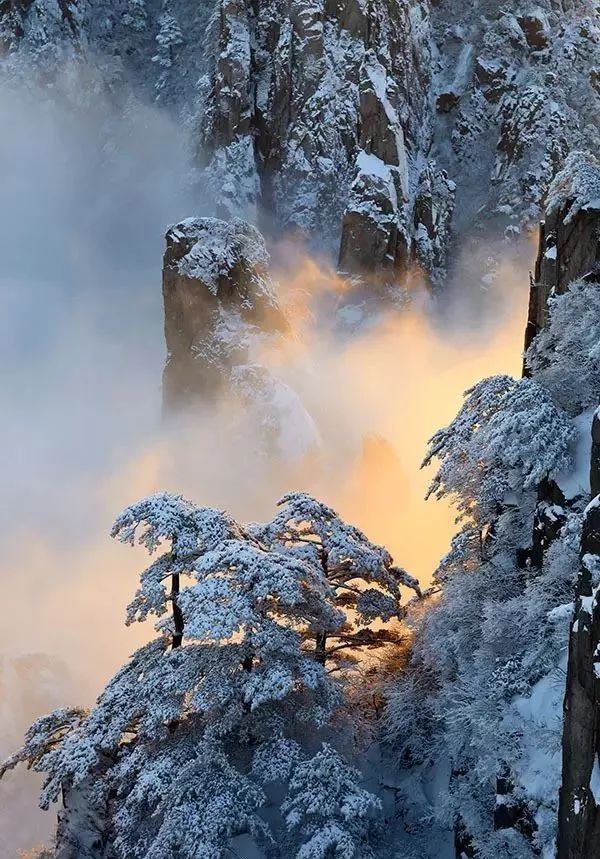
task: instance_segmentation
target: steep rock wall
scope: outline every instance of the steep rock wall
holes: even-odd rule
[[[580,278],[597,277],[600,264],[600,162],[591,154],[576,151],[568,159],[551,186],[545,217],[540,226],[540,237],[534,280],[531,286],[528,318],[524,348],[528,349],[535,337],[548,324],[549,299],[553,293],[562,294],[567,290],[569,284]]]
[[[220,5],[218,51],[202,128],[203,146],[209,157],[207,173],[212,184],[226,190],[221,197],[225,209],[236,210],[240,204],[269,211],[285,230],[297,230],[338,247],[341,270],[386,279],[406,270],[416,255],[431,270],[443,268],[445,244],[438,242],[438,235],[445,237],[452,210],[453,185],[425,159],[433,135],[430,96],[431,39],[428,3],[413,0],[343,1],[307,0],[292,4],[278,0],[256,6],[244,0],[224,0]],[[435,231],[433,219],[424,224],[418,216],[416,198],[427,199],[441,230]]]
[[[588,859],[596,854],[600,848],[600,599],[600,499],[597,495],[586,511],[581,543],[581,567],[577,587],[574,619],[570,633],[568,671],[564,710],[563,755],[563,774],[560,794],[558,846],[557,859]],[[596,449],[592,456],[592,471],[595,486],[600,468]],[[594,416],[593,439],[600,436],[600,415]]]
[[[417,0],[272,0],[258,4],[245,0],[171,0],[156,3],[145,0],[63,0],[4,0],[0,5],[0,76],[43,85],[58,77],[76,102],[89,90],[106,88],[117,104],[129,91],[160,104],[188,126],[202,165],[199,193],[209,184],[227,217],[241,214],[274,235],[298,231],[339,258],[340,269],[381,281],[401,281],[414,263],[427,271],[435,285],[443,283],[453,236],[515,233],[537,221],[549,186],[570,150],[600,148],[600,34],[595,0],[540,0],[535,4],[514,0],[500,5],[493,1]],[[86,87],[65,71],[69,63],[95,68],[94,83]]]
[[[498,231],[508,228],[509,235],[538,220],[549,186],[570,151],[580,148],[597,149],[600,110],[597,70],[600,54],[600,37],[596,5],[590,0],[540,0],[535,5],[517,0],[502,4],[481,0],[471,4],[442,0],[435,5],[434,32],[436,47],[433,93],[438,110],[432,155],[458,184],[456,230],[461,233],[473,230]]]

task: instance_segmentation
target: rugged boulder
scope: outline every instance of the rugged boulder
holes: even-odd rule
[[[214,218],[190,218],[170,228],[167,234],[163,270],[163,292],[165,319],[165,336],[168,356],[163,379],[164,405],[168,412],[201,400],[210,400],[228,385],[232,368],[247,363],[252,336],[258,332],[284,330],[287,324],[278,303],[268,269],[269,257],[262,235],[246,222],[236,219],[228,223]]]

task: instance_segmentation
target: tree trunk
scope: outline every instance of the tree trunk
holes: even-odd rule
[[[177,598],[180,592],[180,578],[178,574],[174,574],[172,577],[171,599],[172,603],[172,613],[174,624],[174,632],[172,638],[172,649],[180,647],[182,643],[184,627],[184,621],[182,612],[178,604]]]

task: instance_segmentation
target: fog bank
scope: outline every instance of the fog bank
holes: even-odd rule
[[[193,184],[186,135],[165,114],[133,102],[118,116],[102,99],[81,112],[28,95],[0,93],[0,170],[5,184],[0,221],[1,354],[0,441],[5,458],[0,496],[0,562],[3,574],[5,611],[0,634],[4,697],[14,705],[0,709],[0,733],[9,751],[30,719],[54,705],[89,704],[112,673],[149,632],[123,626],[124,609],[146,560],[142,553],[113,543],[108,536],[112,520],[123,506],[145,494],[163,489],[183,493],[198,503],[227,508],[241,520],[269,517],[280,494],[301,488],[321,497],[391,550],[398,562],[427,582],[454,531],[454,512],[443,505],[423,502],[429,476],[419,471],[428,437],[455,415],[464,390],[483,376],[500,372],[519,373],[529,267],[529,249],[482,245],[457,265],[449,300],[435,303],[422,288],[413,295],[412,310],[382,314],[343,336],[335,309],[344,286],[329,267],[288,242],[276,249],[276,273],[297,333],[292,347],[265,355],[265,362],[298,392],[323,441],[317,455],[304,462],[267,461],[256,454],[256,433],[247,415],[233,422],[227,409],[165,428],[160,416],[160,379],[164,355],[160,274],[165,226],[189,215],[212,211],[201,185]],[[53,826],[52,814],[34,818],[30,781],[22,794],[13,779],[0,787],[2,855],[9,857],[38,841]],[[503,255],[505,259],[485,282],[482,273]],[[323,295],[330,317],[314,316]],[[39,686],[40,695],[28,696],[22,690]]]

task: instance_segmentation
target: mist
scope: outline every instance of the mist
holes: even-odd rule
[[[132,100],[117,112],[102,95],[77,109],[41,94],[0,94],[0,167],[4,181],[0,228],[1,353],[0,442],[4,457],[0,510],[0,560],[3,572],[5,612],[0,634],[3,699],[12,703],[0,710],[0,754],[10,752],[31,719],[56,706],[91,704],[106,680],[151,631],[123,627],[124,610],[146,561],[142,553],[113,543],[108,536],[112,520],[124,505],[160,489],[183,493],[198,503],[225,508],[242,520],[268,518],[282,492],[302,488],[320,497],[392,551],[397,562],[427,582],[455,532],[454,511],[445,505],[423,502],[429,476],[418,469],[429,437],[456,414],[463,391],[481,377],[500,372],[519,374],[531,251],[526,240],[517,248],[483,241],[457,262],[447,300],[434,300],[422,286],[413,294],[410,309],[375,315],[354,331],[340,334],[336,313],[345,288],[329,263],[313,259],[298,244],[283,243],[276,248],[276,276],[296,334],[292,342],[264,353],[263,361],[297,392],[319,432],[320,448],[307,460],[268,460],[257,453],[251,415],[235,419],[226,408],[170,426],[162,423],[160,383],[164,354],[162,323],[161,265],[165,228],[184,217],[211,213],[212,207],[190,164],[194,140],[166,114]],[[53,829],[53,814],[36,816],[33,780],[16,774],[0,786],[2,856],[10,857],[42,840]],[[326,323],[310,312],[324,298],[332,313]]]

